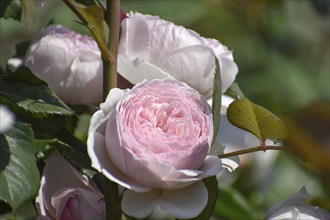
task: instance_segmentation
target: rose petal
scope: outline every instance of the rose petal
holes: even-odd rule
[[[52,203],[56,210],[56,219],[87,219],[85,220],[94,219],[99,219],[104,208],[105,204],[101,197],[97,194],[87,190],[80,188],[62,188],[55,193],[52,198]]]
[[[286,200],[279,202],[273,206],[268,210],[266,214],[265,219],[269,220],[274,219],[281,219],[281,217],[285,217],[302,220],[303,219],[330,219],[330,213],[325,210],[315,206],[306,205],[305,203],[310,197],[305,188],[306,187],[302,187],[297,193],[291,196]]]
[[[166,56],[159,65],[161,69],[167,72],[177,80],[187,83],[188,85],[197,90],[203,95],[209,98],[212,94],[212,90],[209,88],[211,84],[213,87],[214,69],[215,68],[214,61],[215,63],[214,56],[210,48],[203,45],[195,45],[182,48],[173,52],[167,57]],[[203,65],[199,64],[203,63]]]
[[[214,176],[221,171],[222,167],[221,166],[221,160],[216,156],[207,156],[203,165],[200,170],[203,171],[203,172],[200,177],[204,178],[212,176]]]
[[[121,55],[118,55],[118,65],[117,69],[119,74],[131,83],[136,84],[141,82],[146,79],[146,80],[159,79],[170,77],[172,77],[170,75],[154,65],[144,61],[142,59],[138,59],[131,61]]]
[[[161,199],[161,208],[169,212],[173,216],[177,218],[184,219],[189,219],[195,217],[201,213],[205,207],[207,203],[208,199],[208,192],[203,182],[199,181],[193,184],[192,184],[187,187],[181,189],[171,190],[163,190],[163,195]]]
[[[235,157],[225,158],[221,159],[222,165],[222,167],[227,169],[229,172],[233,172],[239,165],[239,157],[237,156]]]
[[[99,133],[101,128],[102,131],[102,125],[108,118],[111,112],[115,107],[118,101],[124,97],[125,96],[126,96],[129,91],[130,90],[122,90],[117,88],[113,88],[109,93],[106,99],[106,103],[101,103],[100,106],[101,109],[94,113],[91,119],[88,134],[91,134],[98,130]]]
[[[100,54],[96,52],[92,51],[80,51],[74,58],[72,63],[70,66],[70,70],[71,74],[68,74],[66,79],[61,85],[62,89],[56,92],[66,102],[72,104],[82,104],[80,103],[97,104],[102,101],[102,87],[103,83],[102,74],[103,69],[102,62],[100,62]],[[88,92],[88,96],[83,96],[81,95],[83,91]],[[70,92],[70,96],[66,95]]]
[[[104,145],[104,136],[98,133],[94,133],[94,135],[90,135],[88,139],[89,145],[88,151],[90,157],[92,161],[92,166],[100,172],[104,174],[108,179],[117,183],[126,188],[131,189],[138,192],[145,192],[151,189],[141,184],[140,184],[128,177],[115,166],[109,158]]]
[[[139,218],[144,218],[151,214],[160,197],[162,192],[161,189],[153,189],[145,193],[135,192],[131,190],[126,190],[123,195],[121,206],[124,213],[130,216],[133,216]]]
[[[232,84],[235,80],[236,76],[238,72],[238,68],[235,62],[231,59],[229,59],[225,57],[218,57],[218,58],[220,62],[220,68],[222,87],[222,92],[224,93]]]
[[[122,31],[121,35],[126,37],[121,37],[120,43],[124,46],[119,48],[119,53],[124,55],[130,59],[133,60],[137,58],[140,58],[144,60],[148,60],[150,52],[150,34],[148,26],[145,17],[141,15],[137,15],[134,19],[124,19],[122,22]]]
[[[25,65],[39,78],[47,82],[48,82],[49,86],[56,91],[60,89],[59,83],[60,85],[59,79],[65,81],[67,70],[68,65],[72,64],[73,56],[70,54],[66,53],[64,49],[62,48],[45,45],[40,45],[37,51],[32,50],[34,56],[28,55],[25,60]],[[53,56],[44,56],[44,54],[53,54]],[[58,74],[53,74],[54,71]]]
[[[304,186],[297,193],[291,196],[286,200],[278,203],[273,206],[272,207],[266,214],[266,219],[271,218],[270,216],[276,212],[278,210],[279,210],[284,207],[290,206],[305,205],[306,200],[310,198],[310,196],[307,192]]]
[[[139,193],[132,191],[128,190],[124,193],[122,202],[122,206],[123,212],[131,216],[139,218],[143,218],[149,215],[153,210],[156,206],[160,206],[163,210],[167,212],[176,218],[187,219],[195,217],[202,212],[205,207],[207,203],[208,197],[208,193],[206,188],[202,181],[199,181],[193,184],[192,184],[187,187],[173,190],[169,190],[153,189],[146,193]]]

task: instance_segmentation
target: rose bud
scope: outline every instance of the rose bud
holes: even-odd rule
[[[102,99],[102,71],[103,67],[100,52],[95,41],[90,37],[81,35],[59,25],[51,25],[40,32],[31,43],[25,57],[25,65],[30,68],[34,75],[48,83],[49,87],[65,102],[72,105],[81,104],[99,104]]]
[[[43,175],[41,181],[41,185],[38,196],[36,199],[36,205],[39,215],[37,220],[47,219],[72,220],[77,219],[81,220],[98,219],[105,219],[105,203],[102,195],[94,184],[85,176],[76,171],[64,158],[58,155],[55,155],[46,160],[46,164],[43,171]]]

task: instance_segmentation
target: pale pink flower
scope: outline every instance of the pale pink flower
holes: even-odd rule
[[[298,220],[330,220],[330,215],[327,211],[316,206],[307,205],[306,202],[310,197],[304,186],[300,191],[295,194],[291,196],[286,200],[278,203],[273,206],[266,214],[265,220],[283,220],[287,219]]]
[[[25,65],[39,78],[47,82],[50,88],[64,101],[69,104],[99,104],[102,99],[102,62],[100,52],[95,41],[90,37],[81,35],[59,25],[51,25],[40,32],[31,43],[25,57]]]
[[[225,46],[216,40],[202,37],[197,33],[193,31],[164,20],[156,16],[146,15],[138,13],[129,13],[127,18],[122,21],[121,30],[122,32],[119,45],[118,68],[118,72],[125,78],[133,84],[140,82],[145,79],[149,80],[160,78],[172,77],[179,81],[184,82],[208,98],[212,96],[213,83],[215,68],[215,56],[219,59],[221,72],[222,88],[223,92],[227,90],[234,81],[238,71],[237,65],[234,63],[232,52]]]
[[[93,115],[89,129],[88,146],[88,153],[92,160],[92,166],[102,173],[111,180],[128,189],[123,193],[122,208],[126,214],[141,218],[151,213],[155,206],[159,206],[177,218],[189,218],[197,216],[204,208],[207,202],[207,190],[201,179],[216,175],[221,169],[221,160],[216,156],[208,156],[213,136],[212,114],[208,105],[202,98],[198,92],[185,84],[169,79],[138,83],[132,90],[112,89],[109,94],[105,103],[101,104],[101,109]]]
[[[38,196],[36,199],[36,204],[39,215],[37,219],[48,219],[69,220],[80,219],[78,220],[105,219],[105,203],[102,194],[98,191],[96,186],[85,176],[79,173],[58,154],[47,159],[42,178],[41,185]]]

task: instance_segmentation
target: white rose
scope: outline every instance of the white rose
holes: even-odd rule
[[[92,38],[78,34],[60,25],[51,25],[40,32],[31,43],[26,54],[25,65],[39,78],[47,82],[50,88],[65,102],[69,104],[99,104],[102,100],[102,73],[103,67],[100,52],[95,41]]]
[[[286,200],[278,203],[273,206],[266,214],[265,220],[284,220],[288,219],[297,220],[330,220],[330,213],[325,210],[315,206],[306,205],[305,203],[310,197],[305,188],[303,187],[299,192],[291,196]]]
[[[161,19],[157,16],[145,15],[138,13],[130,13],[128,18],[124,19],[121,26],[122,33],[119,45],[118,68],[118,72],[125,78],[133,84],[140,82],[144,79],[149,80],[159,78],[165,78],[169,76],[186,83],[208,98],[210,98],[212,94],[215,64],[214,63],[214,55],[218,58],[220,62],[222,86],[222,92],[226,91],[234,81],[238,71],[237,66],[233,60],[232,52],[228,50],[226,46],[214,39],[203,38],[197,33],[193,31]]]

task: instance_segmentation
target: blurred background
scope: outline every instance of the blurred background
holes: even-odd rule
[[[314,152],[314,148],[321,148],[321,154],[330,155],[330,127],[329,112],[330,88],[330,0],[278,0],[274,1],[250,0],[200,0],[122,0],[122,6],[125,12],[135,11],[147,14],[155,15],[198,32],[202,36],[216,39],[233,51],[234,58],[239,68],[239,73],[236,80],[244,94],[255,103],[265,107],[284,119],[292,118],[300,125],[302,130],[316,139],[321,138],[325,140],[322,144],[310,145],[308,152]],[[322,163],[327,165],[325,169],[304,162],[296,156],[287,152],[267,152],[265,153],[256,153],[245,159],[243,165],[236,171],[221,178],[219,182],[220,189],[213,219],[243,220],[248,219],[262,219],[265,212],[275,203],[299,191],[304,184],[313,198],[308,202],[330,210],[329,193],[329,157],[325,157]],[[32,15],[26,17],[22,16],[22,23],[12,19],[0,18],[0,64],[3,72],[6,68],[7,61],[11,56],[23,57],[27,43],[40,29],[50,23],[61,24],[83,34],[89,34],[87,29],[78,23],[78,19],[60,0],[37,0],[38,6]],[[311,124],[299,124],[307,117],[314,119],[319,118],[320,114],[326,118],[313,125],[315,129],[322,127],[322,138],[306,128]],[[309,114],[309,110],[321,105],[322,113]],[[83,132],[84,128],[80,127],[78,132]]]

